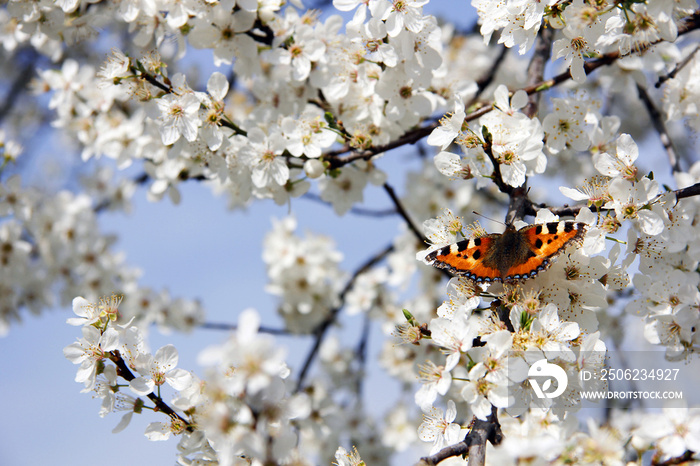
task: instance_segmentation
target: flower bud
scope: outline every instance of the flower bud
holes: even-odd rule
[[[308,177],[314,179],[319,177],[325,172],[325,168],[322,162],[318,159],[308,159],[304,164],[304,171]]]

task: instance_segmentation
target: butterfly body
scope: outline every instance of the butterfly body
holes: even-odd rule
[[[587,224],[565,221],[527,226],[517,230],[509,224],[503,234],[491,234],[455,243],[432,252],[425,259],[435,267],[447,269],[454,274],[464,276],[477,283],[501,282],[509,283],[525,280],[533,277],[550,266],[554,258],[563,253],[566,248],[573,244],[581,244],[587,228]]]

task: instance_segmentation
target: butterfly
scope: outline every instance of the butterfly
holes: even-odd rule
[[[530,279],[549,267],[554,259],[573,244],[581,245],[587,229],[587,224],[569,221],[561,221],[526,226],[518,230],[512,225],[508,225],[502,234],[492,234],[461,241],[431,252],[425,258],[426,262],[436,267],[446,269],[456,275],[463,276],[477,283],[505,282],[511,283]]]

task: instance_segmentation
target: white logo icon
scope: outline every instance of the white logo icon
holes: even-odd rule
[[[568,383],[566,372],[559,365],[548,363],[547,359],[541,359],[533,364],[528,371],[528,379],[535,393],[538,398],[554,398],[560,396],[566,389]],[[541,387],[537,381],[531,377],[548,377]],[[546,392],[552,387],[552,378],[557,381],[557,389],[550,393]]]

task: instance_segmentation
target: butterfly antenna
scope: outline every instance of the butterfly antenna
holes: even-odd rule
[[[506,224],[504,222],[496,220],[492,218],[486,216],[475,211],[472,211],[472,213],[476,215],[484,218],[493,222],[502,224],[502,225],[506,226]]]

